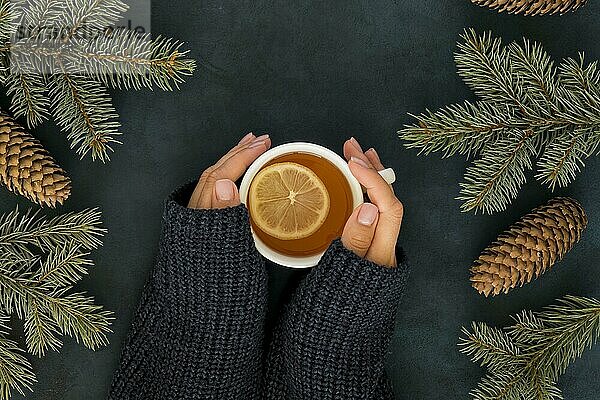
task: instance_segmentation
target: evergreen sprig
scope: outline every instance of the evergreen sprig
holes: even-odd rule
[[[565,371],[571,362],[580,357],[582,353],[596,343],[600,337],[600,301],[595,299],[571,296],[567,296],[540,312],[524,311],[513,317],[514,324],[503,330],[489,326],[484,323],[473,323],[470,330],[463,328],[463,336],[460,341],[461,352],[470,356],[473,361],[488,369],[488,373],[471,393],[474,400],[520,400],[525,399],[550,400],[563,398],[560,389],[556,386],[558,379]]]
[[[467,170],[458,199],[463,201],[462,211],[476,210],[491,213],[504,210],[516,196],[525,182],[525,171],[533,168],[534,161],[537,169],[536,178],[552,190],[569,185],[584,165],[585,159],[596,153],[600,142],[600,73],[595,62],[586,64],[582,53],[578,59],[566,58],[557,67],[540,44],[524,39],[522,43],[512,43],[506,46],[489,32],[479,35],[473,29],[465,31],[455,56],[459,75],[478,97],[479,101],[453,105],[434,112],[429,110],[419,115],[412,115],[418,122],[399,131],[400,137],[407,141],[407,148],[417,148],[424,154],[439,152],[445,157],[462,154],[476,159]]]
[[[22,213],[18,209],[0,217],[0,400],[9,399],[11,389],[15,389],[21,393],[36,381],[31,365],[23,356],[17,344],[5,337],[7,316],[14,314],[24,321],[25,340],[28,353],[41,357],[49,350],[59,350],[62,345],[61,335],[71,336],[88,348],[95,349],[106,344],[112,318],[112,313],[95,304],[92,297],[73,291],[73,285],[78,282],[93,264],[88,253],[102,244],[100,238],[106,232],[100,225],[100,213],[95,209],[65,214],[49,219],[30,212]]]
[[[9,318],[5,315],[0,314],[0,399],[5,400],[10,398],[12,389],[24,396],[24,390],[31,390],[31,387],[36,381],[31,364],[24,355],[22,350],[15,341],[11,340],[6,337],[9,330],[8,326]]]
[[[112,151],[112,144],[121,144],[115,137],[120,135],[119,128],[118,116],[105,87],[100,83],[82,75],[68,74],[58,74],[51,77],[49,84],[49,94],[56,123],[68,132],[67,138],[71,140],[71,148],[76,148],[76,152],[83,158],[90,150],[93,159],[98,158],[102,160],[108,159],[108,151]]]
[[[0,0],[0,81],[7,89],[7,93],[11,98],[11,111],[18,117],[24,117],[29,128],[33,128],[52,115],[59,126],[67,132],[72,146],[81,157],[91,153],[92,159],[109,160],[109,154],[113,149],[112,144],[120,143],[115,137],[120,135],[118,117],[106,87],[122,89],[158,88],[164,90],[174,90],[195,70],[195,61],[186,57],[188,52],[182,49],[182,43],[166,38],[154,38],[124,29],[111,29],[128,6],[120,0],[28,0],[22,7],[14,5],[12,0]],[[24,33],[26,37],[18,37],[17,33]]]

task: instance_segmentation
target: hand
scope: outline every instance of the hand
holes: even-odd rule
[[[268,135],[263,135],[256,138],[253,133],[248,133],[239,143],[226,154],[215,164],[207,169],[203,172],[193,193],[188,203],[188,208],[200,209],[223,208],[236,206],[240,204],[240,198],[238,190],[234,182],[242,176],[251,163],[271,146],[271,141]]]
[[[397,266],[395,250],[403,216],[403,205],[396,197],[391,186],[381,177],[377,171],[385,169],[376,151],[372,148],[364,152],[359,143],[352,137],[344,143],[344,155],[348,161],[351,172],[366,190],[371,203],[364,203],[355,210],[346,223],[341,239],[344,246],[359,256],[380,265],[391,267]]]

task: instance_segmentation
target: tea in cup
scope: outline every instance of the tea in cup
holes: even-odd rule
[[[274,147],[260,156],[248,169],[241,183],[240,192],[241,199],[249,211],[253,235],[258,251],[269,260],[288,267],[297,268],[305,268],[315,266],[331,242],[342,235],[345,224],[355,208],[364,202],[363,191],[360,184],[352,174],[346,161],[329,149],[315,144],[300,142],[295,142]],[[393,170],[387,169],[379,172],[390,184],[394,182],[395,176]]]

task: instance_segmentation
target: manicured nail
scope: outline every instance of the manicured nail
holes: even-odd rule
[[[374,148],[369,148],[371,149],[367,150],[367,152],[372,152],[378,159],[379,157],[379,156],[377,152]]]
[[[362,225],[366,226],[370,226],[374,223],[378,216],[379,212],[378,208],[374,205],[370,203],[364,203],[359,211],[358,216],[358,222]]]
[[[263,141],[255,141],[251,143],[248,147],[248,149],[251,149],[256,148],[262,146],[266,147],[266,141],[262,140]]]
[[[269,134],[264,134],[258,137],[254,140],[256,142],[261,141],[265,141],[269,138]]]
[[[230,180],[226,179],[222,179],[215,182],[215,190],[218,200],[224,201],[228,201],[232,200],[235,196],[235,188],[234,183]]]
[[[362,152],[363,151],[362,148],[358,142],[353,136],[352,138],[351,136],[350,141],[358,150]]]
[[[269,135],[261,135],[252,141],[248,147],[250,149],[258,147],[264,145],[266,148],[266,141],[269,137]]]
[[[254,138],[254,134],[251,132],[250,132],[243,137],[238,144],[241,145],[245,144],[249,142]]]
[[[350,160],[351,161],[358,164],[359,165],[365,168],[370,168],[370,167],[366,162],[361,159],[355,157],[351,157]]]

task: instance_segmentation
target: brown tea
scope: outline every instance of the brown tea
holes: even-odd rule
[[[323,183],[329,195],[330,205],[327,216],[319,229],[309,236],[300,239],[282,240],[268,234],[257,226],[250,215],[253,229],[256,235],[270,248],[284,255],[296,257],[303,257],[317,254],[325,250],[333,240],[341,236],[346,222],[353,211],[353,201],[351,189],[343,173],[334,165],[326,159],[315,155],[296,152],[277,157],[267,163],[263,168],[278,163],[290,162],[302,165],[314,172]],[[252,200],[248,199],[250,209]]]

